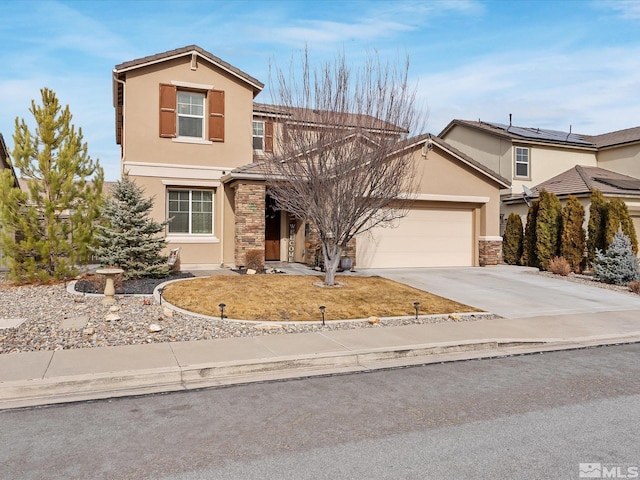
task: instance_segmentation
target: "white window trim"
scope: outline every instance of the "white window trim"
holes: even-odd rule
[[[514,178],[523,179],[531,179],[531,149],[528,147],[515,146],[514,153]],[[527,151],[527,163],[522,162],[518,162],[518,149],[525,150]],[[517,175],[517,165],[525,165],[526,163],[527,168],[527,175]]]
[[[252,148],[253,146],[253,139],[256,137],[260,137],[262,140],[262,148],[260,149],[255,149],[255,148],[252,150],[259,152],[264,152],[265,142],[265,123],[264,121],[256,120],[252,120]],[[262,135],[255,135],[253,132],[253,124],[256,123],[261,123],[262,125]]]
[[[166,239],[168,243],[170,239],[175,243],[182,238],[181,243],[216,243],[220,241],[215,235],[215,198],[216,190],[214,189],[202,188],[176,188],[168,187],[166,195],[166,219],[170,218],[169,201],[169,191],[189,191],[189,224],[189,232],[192,230],[192,191],[204,191],[212,193],[212,204],[211,221],[212,233],[198,233],[170,232],[169,230],[170,224],[166,226],[167,230]],[[188,241],[184,239],[193,239]]]
[[[200,92],[190,92],[186,90],[178,88],[176,92],[176,137],[171,140],[181,143],[211,144],[212,142],[206,140],[206,132],[207,124],[206,120],[207,116],[207,95],[206,91]],[[202,96],[202,115],[182,114],[179,111],[179,103],[178,98],[181,92],[192,93],[197,94]],[[200,137],[190,136],[182,136],[179,134],[180,130],[180,117],[201,119],[202,123],[202,134]]]

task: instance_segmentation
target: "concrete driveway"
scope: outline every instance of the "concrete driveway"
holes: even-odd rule
[[[368,269],[367,274],[375,274],[499,315],[506,318],[520,318],[549,315],[558,315],[615,311],[640,310],[640,296],[626,294],[564,280],[537,275],[533,268],[508,266],[476,268],[388,269]]]

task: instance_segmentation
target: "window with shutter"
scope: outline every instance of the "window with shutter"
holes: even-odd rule
[[[273,152],[273,122],[264,122],[264,148],[265,152]]]
[[[215,142],[224,142],[224,120],[225,110],[224,91],[216,90],[209,90],[208,95],[209,118],[208,133],[208,140]]]
[[[176,115],[177,91],[176,86],[167,84],[160,84],[160,90],[159,94],[160,98],[159,104],[160,108],[159,115],[159,133],[160,137],[176,137]]]

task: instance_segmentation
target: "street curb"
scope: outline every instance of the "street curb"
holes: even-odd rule
[[[0,383],[0,410],[91,400],[198,389],[220,386],[326,375],[369,371],[415,365],[507,356],[584,348],[601,345],[610,345],[640,342],[640,331],[623,336],[613,335],[567,339],[488,339],[356,350],[352,351],[277,357],[247,361],[218,362],[214,364],[182,365],[168,368],[88,374],[28,380],[11,381]]]

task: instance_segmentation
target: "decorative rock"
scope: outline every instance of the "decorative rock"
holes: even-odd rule
[[[159,325],[154,323],[149,325],[148,330],[149,333],[155,333],[159,332],[163,330],[163,327]]]
[[[264,330],[272,330],[283,329],[282,325],[278,324],[266,323],[261,323],[256,326],[257,329]]]
[[[112,305],[114,306],[110,306],[109,311],[112,312],[118,312],[120,309],[120,307],[116,305]]]
[[[257,273],[256,270],[252,269],[247,269],[246,274],[249,275],[255,275]]]
[[[370,325],[379,324],[381,319],[375,316],[372,316],[367,319],[367,323],[372,324]]]
[[[173,310],[169,309],[170,308],[163,307],[163,314],[165,317],[169,317],[169,318],[173,317]]]
[[[454,313],[453,313],[449,315],[448,318],[455,321],[459,321],[461,320],[460,316]]]
[[[95,333],[95,328],[91,327],[90,328],[86,328],[83,332],[85,335],[90,336],[94,335]]]
[[[121,319],[121,318],[118,314],[112,313],[108,315],[105,318],[106,321],[112,321],[110,322],[122,320]]]

